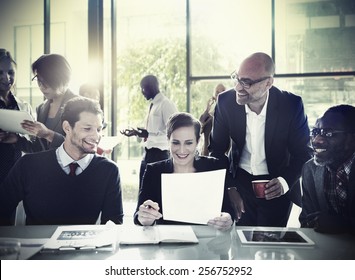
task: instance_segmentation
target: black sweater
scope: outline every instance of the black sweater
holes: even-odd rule
[[[16,164],[0,187],[0,224],[6,225],[11,214],[17,206],[20,201],[23,200],[27,225],[70,224],[94,224],[101,211],[101,223],[111,220],[116,223],[122,223],[123,217],[122,202],[119,171],[117,165],[112,161],[106,158],[95,155],[88,167],[80,175],[72,177],[66,174],[62,169],[57,161],[55,150],[52,150],[23,156]]]

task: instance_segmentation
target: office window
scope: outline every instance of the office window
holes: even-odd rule
[[[25,100],[35,107],[43,101],[43,94],[39,89],[36,82],[32,82],[33,75],[31,69],[31,65],[39,55],[43,54],[43,46],[44,42],[43,37],[43,24],[36,23],[34,19],[33,22],[25,25],[14,26],[15,46],[15,54],[17,65],[17,96],[23,100]]]
[[[327,1],[322,0],[312,1],[277,0],[276,3],[275,33],[276,39],[276,59],[278,73],[298,73],[321,72],[346,72],[355,70],[355,42],[353,38],[355,37],[355,3],[351,0],[337,1],[333,0]]]
[[[44,53],[44,35],[43,22],[44,24],[43,4],[43,0],[5,0],[1,2],[0,19],[1,17],[0,32],[2,38],[0,47],[10,50],[14,57],[17,63],[17,96],[29,102],[34,108],[43,102],[43,95],[40,91],[36,82],[31,82],[32,75],[31,70],[31,64],[40,56]],[[51,12],[51,25],[50,30],[51,34],[50,49],[50,53],[58,53],[65,56],[68,60],[72,68],[73,73],[70,88],[77,92],[79,85],[87,80],[88,71],[87,54],[88,45],[87,40],[88,29],[87,24],[87,0],[81,0],[73,1],[67,0],[50,0]]]
[[[78,0],[74,1],[68,0],[51,0],[50,3],[51,10],[50,41],[50,53],[57,53],[65,56],[72,68],[72,76],[70,84],[70,89],[74,91],[74,93],[78,93],[79,86],[83,83],[90,81],[90,67],[95,67],[88,64],[88,0]]]
[[[237,68],[237,64],[244,58],[254,52],[261,51],[271,54],[271,1],[249,0],[251,1],[235,0],[190,0],[191,26],[191,72],[192,76],[210,76],[227,75]]]
[[[161,91],[176,103],[181,111],[186,107],[186,76],[185,23],[185,6],[183,1],[177,0],[170,1],[160,0],[145,1],[131,0],[117,1],[117,29],[118,55],[117,59],[118,67],[117,72],[118,90],[118,110],[116,116],[119,130],[131,126],[144,126],[144,119],[147,112],[148,104],[141,92],[139,84],[141,79],[147,74],[153,74],[158,77]],[[118,153],[120,158],[141,158],[142,152],[142,145],[134,138],[123,138]]]
[[[317,77],[313,78],[275,78],[275,85],[282,89],[289,91],[301,96],[303,100],[306,113],[308,117],[308,122],[310,126],[314,125],[317,118],[321,116],[329,107],[340,104],[346,104],[355,105],[355,81],[354,77]]]
[[[185,1],[177,0],[152,0],[148,1],[134,0],[116,1],[117,9],[117,86],[117,112],[114,112],[113,118],[116,118],[118,131],[127,127],[145,126],[145,119],[148,109],[149,103],[143,96],[139,85],[142,78],[148,74],[155,74],[159,80],[161,92],[175,102],[180,110],[184,110],[186,106],[186,55],[185,24],[186,18]],[[143,151],[143,145],[134,137],[129,138],[122,136],[122,142],[117,146],[118,163],[122,177],[122,182],[125,216],[125,221],[132,222],[132,215],[135,210],[138,192],[140,163]],[[105,41],[107,47],[109,42]],[[107,22],[108,17],[104,16]]]
[[[41,99],[41,95],[35,92],[31,83],[31,77],[32,77],[30,68],[32,60],[36,57],[39,52],[43,50],[43,0],[30,0],[26,1],[16,0],[1,0],[0,19],[0,27],[1,41],[0,48],[4,48],[11,52],[12,55],[17,63],[17,71],[16,94],[17,96],[33,105],[38,103]]]
[[[332,0],[326,1],[322,0],[314,1],[276,0],[275,33],[275,51],[276,73],[290,76],[290,78],[277,79],[275,83],[288,90],[302,96],[305,106],[305,111],[309,118],[309,124],[313,125],[316,119],[329,107],[338,104],[345,103],[355,105],[355,84],[353,76],[342,76],[336,75],[328,77],[322,77],[322,73],[344,72],[345,73],[355,71],[355,3],[351,0],[338,1]],[[291,78],[292,74],[300,74],[298,78]],[[307,77],[302,78],[302,74],[312,74]]]

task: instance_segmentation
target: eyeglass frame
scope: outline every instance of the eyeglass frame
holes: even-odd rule
[[[38,84],[39,87],[49,88],[50,87],[47,83],[43,82],[39,79],[38,80],[38,76],[37,74],[30,80],[32,81],[36,80]]]
[[[230,76],[230,77],[235,84],[237,84],[241,85],[244,89],[248,89],[255,84],[256,84],[272,77],[273,76],[268,76],[260,78],[261,79],[254,80],[246,79],[250,81],[247,82],[242,80],[244,79],[239,79],[237,74],[236,72],[232,72]]]
[[[341,130],[334,130],[330,128],[312,128],[310,131],[310,137],[313,138],[314,138],[319,135],[328,139],[332,138],[334,135],[332,134],[350,133],[349,131]]]

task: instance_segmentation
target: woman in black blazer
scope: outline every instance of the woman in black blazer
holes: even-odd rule
[[[161,174],[166,173],[190,173],[217,170],[224,168],[218,159],[210,157],[197,156],[197,148],[200,135],[201,123],[190,114],[186,113],[175,113],[170,118],[167,125],[167,136],[169,140],[171,157],[169,159],[150,164],[148,164],[142,180],[142,186],[140,190],[136,212],[134,216],[134,220],[135,224],[147,226],[157,224],[176,224],[177,222],[164,220],[162,213],[163,213],[161,192]],[[219,217],[211,218],[208,222],[209,225],[221,230],[227,230],[232,226],[233,220],[231,215],[232,211],[226,192],[223,201],[222,212]]]
[[[30,134],[35,136],[30,141],[23,137],[19,136],[16,144],[18,148],[25,152],[36,152],[56,148],[60,146],[64,141],[64,132],[62,128],[61,117],[63,107],[68,100],[76,96],[78,96],[70,91],[69,84],[71,73],[71,68],[68,62],[63,56],[56,54],[45,54],[38,58],[32,65],[32,71],[35,77],[31,80],[36,80],[39,87],[45,98],[44,102],[38,106],[36,110],[37,114],[37,121],[24,121],[22,125]]]

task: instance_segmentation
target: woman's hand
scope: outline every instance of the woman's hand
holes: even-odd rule
[[[146,200],[144,203],[139,206],[138,217],[138,221],[144,226],[149,226],[154,224],[155,220],[162,218],[162,214],[159,211],[160,207],[159,207],[158,203],[154,202],[151,200]]]
[[[53,141],[54,133],[54,132],[46,127],[43,123],[36,121],[34,121],[24,120],[21,124],[24,129],[27,130],[30,134],[40,138],[43,138],[51,142]]]
[[[220,216],[213,219],[209,220],[207,224],[219,230],[224,231],[230,229],[233,224],[233,221],[230,214],[225,212],[222,212]]]

